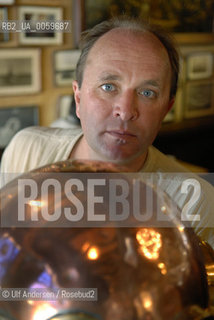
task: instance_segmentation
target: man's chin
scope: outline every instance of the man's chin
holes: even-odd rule
[[[143,152],[137,152],[139,153],[135,153],[129,154],[131,153],[121,154],[116,154],[109,156],[107,161],[111,162],[115,164],[122,165],[128,165],[135,162],[136,161],[140,161],[141,158],[143,160],[146,156],[147,152],[141,153]]]

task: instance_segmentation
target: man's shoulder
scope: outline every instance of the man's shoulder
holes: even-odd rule
[[[54,128],[34,126],[35,127],[29,127],[22,130],[17,133],[13,138],[6,149],[6,153],[16,153],[20,154],[20,152],[23,148],[24,153],[32,152],[30,151],[33,150],[37,153],[42,150],[50,147],[58,149],[57,148],[66,144],[66,145],[71,142],[81,133],[81,129],[76,127],[70,129]]]
[[[212,183],[208,178],[209,178],[209,174],[205,174],[204,172],[197,172],[197,173],[190,170],[178,162],[177,160],[170,156],[164,154],[157,149],[153,147],[152,147],[149,152],[149,156],[148,157],[151,163],[150,166],[150,172],[157,173],[159,177],[160,176],[163,177],[167,177],[167,180],[172,182],[173,183],[182,183],[184,180],[189,179],[195,179],[201,183],[206,190],[210,189],[209,190],[213,193],[213,181],[214,179],[212,175]],[[212,201],[214,201],[214,199],[212,196]]]
[[[28,127],[18,132],[13,139],[22,139],[26,137],[30,139],[38,141],[38,139],[46,140],[48,139],[52,139],[56,141],[64,138],[66,139],[74,137],[81,132],[81,128],[76,126],[74,126],[71,128],[65,128],[67,129],[61,128],[55,128],[38,126],[34,126],[32,127]]]
[[[184,212],[188,211],[188,217],[195,217],[196,214],[198,219],[188,220],[195,231],[202,239],[207,241],[214,249],[214,236],[213,231],[207,230],[214,227],[213,207],[214,205],[214,186],[208,181],[207,176],[204,180],[204,174],[195,173],[188,170],[174,159],[164,154],[152,146],[149,150],[146,166],[143,171],[153,173],[153,181],[157,183],[158,187],[166,193],[176,204],[181,211]]]
[[[36,155],[38,158],[42,158],[43,153],[45,153],[47,158],[49,153],[57,153],[61,149],[65,150],[66,148],[70,146],[77,136],[78,137],[81,133],[81,128],[75,126],[74,128],[66,129],[60,128],[56,128],[33,126],[35,127],[29,127],[22,130],[17,133],[12,140],[9,145],[6,149],[6,154],[16,154],[16,158],[21,156],[22,151],[26,156],[35,158]]]
[[[28,171],[47,164],[67,159],[75,143],[81,135],[81,128],[76,127],[69,129],[56,128],[42,127],[28,127],[18,132],[13,138],[5,150],[3,154],[1,165],[1,172],[15,172],[20,173]]]
[[[148,155],[143,171],[150,172],[184,172],[184,173],[189,171],[182,165],[172,156],[164,154],[153,146],[150,146],[148,153]]]

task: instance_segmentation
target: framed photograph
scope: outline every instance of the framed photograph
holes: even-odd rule
[[[0,0],[0,5],[10,5],[14,4],[15,1],[13,0]]]
[[[190,44],[191,43],[213,43],[214,39],[213,26],[213,0],[203,1],[196,1],[192,2],[188,0],[178,1],[149,0],[145,3],[141,0],[129,0],[125,1],[117,0],[79,0],[74,2],[72,9],[73,15],[73,23],[75,27],[74,34],[74,42],[77,47],[80,39],[81,31],[91,28],[102,21],[121,14],[121,12],[125,14],[140,18],[144,20],[148,20],[154,23],[162,26],[174,34],[175,39],[180,43]]]
[[[15,107],[0,108],[0,149],[4,149],[8,144],[13,136],[20,130],[24,128],[29,126],[38,125],[39,123],[39,117],[38,106],[19,106]]]
[[[187,56],[186,60],[187,66],[187,78],[191,80],[205,79],[211,77],[213,74],[213,60],[214,54],[211,52],[197,52],[191,54]]]
[[[82,11],[83,29],[87,29],[92,27],[96,24],[113,16],[119,15],[122,11],[125,14],[145,19],[148,19],[152,22],[161,25],[169,30],[169,31],[177,33],[187,33],[191,34],[196,33],[213,33],[213,0],[201,1],[194,1],[192,2],[188,0],[177,1],[175,5],[175,1],[150,0],[145,3],[141,0],[130,1],[112,0],[78,0],[79,6]],[[80,19],[79,18],[74,16],[74,18]]]
[[[184,117],[187,118],[199,117],[206,116],[212,114],[214,114],[214,82],[212,81],[193,81],[195,82],[190,82],[186,84],[184,99],[184,107],[185,105],[184,113]]]
[[[54,54],[54,66],[55,80],[55,84],[58,86],[68,86],[72,85],[72,81],[75,79],[75,75],[76,65],[80,55],[81,50],[59,50],[61,51],[56,51]]]
[[[4,22],[8,20],[8,16],[7,9],[6,7],[2,7],[2,9],[0,6],[0,21],[4,21]],[[0,30],[0,44],[1,42],[5,42],[9,41],[9,33],[7,32],[1,32]]]
[[[40,66],[40,49],[18,49],[14,48],[12,49],[2,49],[0,52],[0,96],[7,95],[12,96],[10,95],[30,94],[39,92],[41,87]]]
[[[35,32],[31,32],[27,30],[26,31],[22,30],[19,34],[19,39],[20,43],[24,44],[51,45],[51,44],[56,45],[62,44],[63,40],[63,33],[59,31],[50,31],[50,24],[47,24],[47,27],[44,31],[45,25],[44,23],[57,21],[61,21],[63,18],[62,8],[54,7],[27,6],[19,7],[18,17],[20,21],[28,21],[32,23],[37,23],[40,28],[42,32],[37,31]]]

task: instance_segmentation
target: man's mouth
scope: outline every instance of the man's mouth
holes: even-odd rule
[[[122,143],[126,143],[133,140],[135,137],[136,139],[136,135],[130,131],[122,130],[110,130],[105,132],[111,137],[115,139],[119,142],[120,141]]]
[[[118,139],[128,140],[131,139],[136,138],[136,135],[133,133],[129,131],[123,130],[108,130],[110,131],[106,131],[106,133]]]

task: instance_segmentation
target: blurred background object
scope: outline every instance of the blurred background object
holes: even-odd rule
[[[45,219],[30,221],[30,215],[27,214],[28,227],[23,228],[17,227],[17,198],[19,193],[17,187],[18,179],[14,179],[1,190],[1,221],[9,221],[11,227],[8,226],[0,229],[0,289],[11,288],[45,289],[49,292],[61,288],[97,288],[97,301],[90,301],[70,299],[57,299],[49,301],[33,301],[29,299],[18,301],[11,301],[7,299],[0,299],[0,312],[8,315],[5,319],[27,320],[68,319],[101,319],[105,320],[118,319],[124,320],[137,319],[161,319],[204,319],[197,316],[205,313],[211,315],[208,309],[208,286],[205,266],[199,240],[191,229],[186,227],[178,220],[178,208],[169,206],[169,198],[161,193],[161,200],[159,192],[154,185],[142,183],[143,190],[141,200],[145,204],[148,189],[153,202],[147,223],[132,226],[133,218],[132,213],[127,221],[129,227],[120,228],[120,223],[109,223],[89,228],[87,219],[88,213],[84,216],[83,226],[70,227],[64,215],[60,217],[60,222],[64,221],[68,227],[58,227],[59,221],[50,222]],[[114,165],[95,161],[65,161],[46,166],[23,175],[19,179],[30,179],[35,181],[39,188],[44,181],[50,178],[59,180],[62,187],[69,178],[77,178],[77,173],[84,173],[84,178],[87,174],[102,173],[106,179],[111,178],[117,171]],[[167,228],[155,219],[157,211],[169,219]],[[83,192],[76,192],[75,196],[84,204],[88,201],[85,187]],[[61,188],[62,208],[67,207],[68,203],[67,194]],[[36,203],[44,200],[39,198],[30,205],[42,209]],[[129,182],[128,176],[118,173],[120,179],[124,179]],[[51,204],[48,208],[50,216],[55,208]],[[214,257],[209,255],[209,264]],[[104,202],[104,206],[108,209],[108,202]]]

